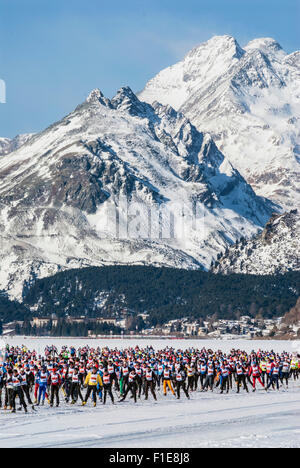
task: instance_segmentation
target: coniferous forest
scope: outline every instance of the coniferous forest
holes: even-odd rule
[[[0,320],[5,321],[27,319],[33,315],[46,317],[55,314],[58,318],[86,316],[88,318],[118,316],[125,309],[134,316],[144,312],[148,312],[150,324],[155,326],[173,319],[187,317],[195,319],[203,319],[210,315],[219,318],[234,319],[246,314],[255,317],[271,318],[283,315],[295,305],[300,291],[300,272],[292,272],[276,276],[267,276],[236,274],[229,275],[213,274],[197,270],[193,271],[139,266],[111,266],[99,268],[95,267],[65,271],[48,278],[37,280],[30,288],[26,288],[22,304],[9,301],[4,295],[0,295]],[[31,314],[30,309],[35,306],[35,310]]]

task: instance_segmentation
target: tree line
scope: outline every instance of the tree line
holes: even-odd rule
[[[170,320],[186,317],[197,320],[204,319],[209,315],[218,318],[236,319],[243,315],[261,318],[271,318],[283,315],[294,306],[299,295],[300,283],[300,272],[289,272],[283,275],[255,275],[235,274],[225,275],[199,271],[180,270],[176,269],[135,266],[111,266],[107,267],[94,267],[65,271],[48,278],[37,280],[24,295],[23,306],[27,309],[38,304],[38,316],[51,316],[54,312],[58,318],[84,316],[88,318],[118,316],[125,310],[134,317],[143,312],[148,312],[150,325],[160,325]]]

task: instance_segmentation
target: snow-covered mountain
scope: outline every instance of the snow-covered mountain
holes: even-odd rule
[[[274,215],[267,224],[262,233],[250,240],[244,239],[229,248],[217,261],[213,269],[214,273],[234,273],[265,274],[272,274],[283,273],[289,271],[300,271],[300,214],[298,210],[291,210],[290,212],[280,215]]]
[[[217,36],[190,51],[182,61],[162,71],[148,82],[144,90],[139,94],[139,98],[150,103],[158,101],[165,105],[169,104],[186,115],[197,128],[210,133],[223,153],[252,186],[258,194],[274,200],[289,209],[300,205],[300,51],[288,55],[275,40],[269,38],[255,39],[242,48],[232,36]]]
[[[21,134],[12,139],[6,138],[0,138],[0,156],[8,154],[16,150],[30,140],[34,134]]]
[[[183,115],[166,106],[156,103],[152,106],[140,101],[129,88],[122,88],[112,100],[106,99],[99,90],[94,90],[83,104],[79,105],[73,112],[41,133],[34,136],[21,148],[0,158],[0,232],[1,238],[0,261],[0,288],[8,290],[11,296],[21,298],[23,282],[30,282],[36,277],[48,276],[63,269],[93,265],[122,264],[145,264],[173,266],[183,268],[208,268],[214,253],[243,236],[252,236],[266,222],[274,208],[270,202],[257,196],[251,188],[218,149],[209,135],[198,131]],[[193,216],[186,211],[182,217],[182,207],[199,207],[205,224],[195,225]],[[128,209],[119,199],[120,195],[131,202]],[[178,218],[185,228],[183,235],[179,235]],[[166,214],[163,209],[170,207],[174,215]],[[145,210],[133,202],[146,204]],[[116,231],[116,218],[122,226]]]

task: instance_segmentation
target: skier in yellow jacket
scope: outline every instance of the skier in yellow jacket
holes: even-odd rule
[[[88,373],[88,374],[85,380],[84,387],[86,388],[87,386],[87,391],[86,396],[81,406],[85,406],[92,392],[93,403],[94,401],[94,407],[96,407],[97,397],[97,391],[98,385],[101,389],[103,386],[102,379],[98,371],[97,367],[93,367],[92,371]]]
[[[165,368],[163,372],[163,392],[166,397],[167,393],[167,387],[169,387],[169,388],[174,396],[175,396],[175,392],[171,381],[171,371],[169,368]]]

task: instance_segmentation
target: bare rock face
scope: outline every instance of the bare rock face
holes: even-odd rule
[[[125,86],[109,101],[99,90],[95,90],[69,115],[33,137],[18,149],[0,158],[0,289],[7,289],[11,296],[21,298],[24,284],[29,284],[38,277],[46,276],[65,269],[91,265],[130,264],[163,265],[181,268],[208,268],[215,252],[234,242],[243,235],[250,237],[263,227],[277,206],[258,196],[220,151],[209,134],[198,131],[184,115],[156,102],[153,106],[139,100],[129,88]],[[168,224],[164,218],[155,221],[161,231],[159,235],[151,235],[155,216],[161,207],[167,208],[177,206],[174,216],[181,214],[181,207],[200,207],[205,221],[204,229],[195,226],[187,215],[184,219],[185,235],[175,236],[172,231],[165,235]],[[126,199],[128,203],[145,204],[146,211],[120,207],[120,198]],[[120,236],[115,227],[116,218],[127,223],[125,235]],[[137,219],[135,236],[131,235],[127,224]]]
[[[273,200],[287,210],[300,206],[300,188],[299,184],[300,168],[300,51],[288,55],[274,39],[270,38],[255,39],[242,48],[232,36],[217,36],[191,50],[182,61],[162,71],[147,83],[139,98],[150,103],[156,101],[172,106],[177,110],[184,113],[196,127],[210,134],[222,152],[242,175],[258,194]]]
[[[220,254],[213,265],[212,270],[217,273],[225,273],[274,274],[283,273],[289,271],[300,271],[300,215],[296,209],[282,215],[274,214],[267,223],[261,234],[248,241],[244,238],[226,250],[224,254]]]

